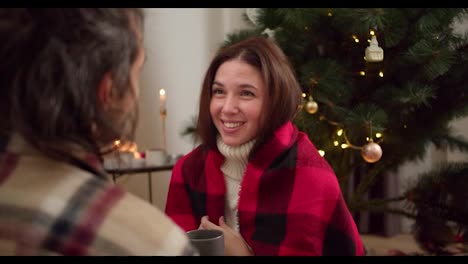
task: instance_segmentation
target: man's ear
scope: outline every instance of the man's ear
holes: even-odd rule
[[[111,103],[112,82],[111,74],[109,73],[105,73],[98,86],[97,94],[99,102],[105,107]]]

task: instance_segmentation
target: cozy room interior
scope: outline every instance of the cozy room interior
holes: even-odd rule
[[[198,108],[197,101],[203,75],[211,58],[228,33],[249,26],[244,20],[245,8],[146,8],[145,45],[147,52],[147,59],[142,76],[142,88],[140,98],[139,124],[135,141],[138,151],[143,152],[148,149],[165,148],[168,154],[181,155],[190,151],[195,145],[191,138],[181,134],[184,128],[190,124]],[[392,223],[387,234],[377,234],[367,233],[364,226],[360,229],[369,255],[386,255],[395,254],[395,249],[410,254],[415,254],[423,252],[411,235],[412,221],[403,217],[387,216],[386,220]],[[166,201],[167,190],[171,173],[171,167],[160,171],[135,173],[127,173],[115,178],[116,183],[138,196],[151,202],[156,207],[164,209]],[[441,161],[466,160],[466,156],[460,153],[431,149],[422,162],[404,164],[389,180],[396,187],[392,190],[396,192],[417,172],[428,170]],[[453,129],[460,135],[468,135],[468,118],[462,118],[453,123]],[[162,117],[160,111],[163,102],[168,114]],[[463,23],[458,26],[460,30],[468,29],[468,23]],[[164,103],[159,93],[162,88],[165,92]]]

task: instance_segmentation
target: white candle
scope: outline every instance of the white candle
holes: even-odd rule
[[[160,89],[159,93],[160,97],[159,95],[160,101],[160,108],[163,112],[166,108],[166,94],[164,89]]]

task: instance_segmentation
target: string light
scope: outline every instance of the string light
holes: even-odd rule
[[[352,37],[356,43],[359,43],[359,39],[354,35],[352,35]]]
[[[361,76],[365,76],[366,75],[365,71],[361,71],[359,73]]]
[[[313,86],[318,84],[318,80],[317,79],[313,77],[314,78],[310,78],[309,80],[311,85]]]
[[[341,149],[345,149],[350,148],[361,151],[361,156],[366,162],[370,163],[374,163],[380,160],[382,156],[382,150],[379,144],[380,141],[382,141],[382,133],[375,133],[376,138],[379,138],[378,142],[374,142],[372,136],[373,135],[372,130],[372,124],[371,122],[368,124],[369,128],[369,136],[366,137],[366,141],[367,143],[361,146],[356,146],[351,143],[346,134],[346,132],[343,128],[339,128],[335,133],[340,137],[342,136],[346,143],[341,143],[337,140],[332,141],[335,147],[341,147]],[[326,119],[326,117],[321,115],[319,120],[326,120],[329,124],[340,127],[342,126],[342,124]]]
[[[384,76],[383,71],[380,71],[379,74],[379,76],[383,78]]]
[[[339,129],[337,132],[338,137],[339,136],[342,136],[343,132],[343,129]]]
[[[322,156],[323,157],[325,155],[325,151],[321,150],[318,150],[318,151],[321,157]]]

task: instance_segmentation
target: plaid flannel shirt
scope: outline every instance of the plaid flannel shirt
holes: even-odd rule
[[[84,154],[82,160],[100,174],[95,174],[72,165],[49,159],[28,145],[19,136],[13,136],[10,140],[0,137],[0,255],[191,255],[196,254],[182,229],[175,224],[162,212],[146,202],[115,185],[107,179],[100,163],[95,156]]]
[[[255,255],[364,255],[364,248],[355,223],[343,198],[336,176],[325,159],[320,156],[314,146],[303,132],[299,132],[292,123],[288,122],[276,131],[273,136],[256,154],[249,162],[240,186],[238,210],[240,233],[252,249]],[[167,199],[166,212],[174,221],[187,231],[198,228],[202,216],[208,215],[211,221],[217,222],[220,216],[224,215],[225,197],[226,191],[224,177],[220,168],[225,158],[216,150],[209,150],[204,146],[200,146],[179,160],[173,170]]]

